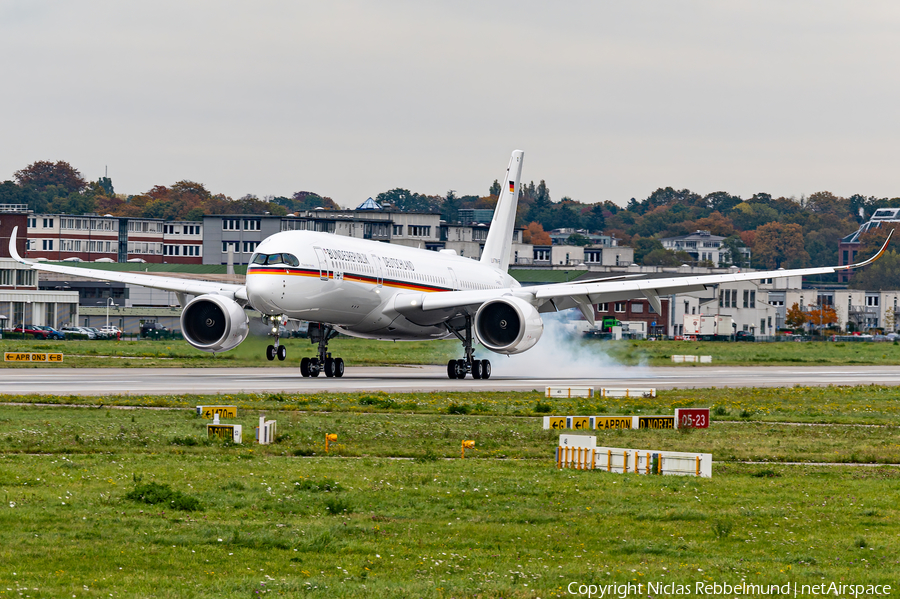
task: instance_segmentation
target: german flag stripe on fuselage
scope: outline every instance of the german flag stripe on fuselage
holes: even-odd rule
[[[247,275],[276,275],[289,276],[320,277],[320,271],[307,269],[276,267],[261,267],[255,266],[247,269]],[[382,282],[383,286],[401,289],[428,292],[435,292],[452,291],[447,288],[406,281],[384,278]],[[372,276],[346,272],[342,275],[344,280],[368,284],[377,285],[377,278]],[[329,271],[328,278],[334,280],[334,273]]]

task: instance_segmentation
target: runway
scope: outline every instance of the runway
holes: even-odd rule
[[[765,367],[618,367],[583,378],[523,377],[495,376],[488,380],[449,380],[443,366],[348,367],[343,379],[303,378],[296,368],[174,368],[170,369],[140,368],[73,369],[65,368],[7,368],[0,371],[0,393],[7,395],[41,394],[46,395],[185,394],[354,392],[374,391],[395,392],[499,391],[520,391],[543,390],[546,386],[653,387],[658,389],[724,387],[751,387],[849,385],[900,385],[900,367],[885,366]]]

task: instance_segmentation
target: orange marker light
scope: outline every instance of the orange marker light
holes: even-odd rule
[[[329,452],[329,442],[333,442],[337,441],[337,435],[335,434],[326,434],[325,437],[325,449],[326,453]]]

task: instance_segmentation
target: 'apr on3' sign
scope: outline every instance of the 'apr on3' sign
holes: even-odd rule
[[[44,363],[59,363],[63,362],[63,353],[45,353],[23,352],[4,352],[4,361],[9,362],[21,362]]]

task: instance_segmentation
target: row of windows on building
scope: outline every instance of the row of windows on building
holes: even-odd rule
[[[163,243],[153,242],[128,242],[127,247],[127,253],[130,254],[158,255],[162,255],[163,251]]]
[[[171,235],[177,235],[181,234],[186,235],[201,235],[201,225],[164,225],[164,234]]]
[[[32,287],[36,285],[36,271],[29,269],[0,269],[0,286],[21,286]]]
[[[118,219],[81,218],[60,218],[59,223],[60,229],[71,230],[118,231]],[[41,228],[46,229],[53,229],[55,224],[55,218],[49,218],[45,217],[40,219]],[[27,222],[28,228],[37,229],[39,219],[35,217],[28,217]]]
[[[201,245],[173,245],[165,244],[163,247],[163,256],[201,256]]]
[[[222,253],[228,253],[230,248],[235,253],[242,253],[252,254],[256,249],[259,242],[255,241],[246,241],[242,242],[238,241],[222,241]]]
[[[625,313],[627,310],[627,302],[616,302],[611,305],[613,305],[613,312],[618,313]],[[631,313],[643,313],[645,304],[641,302],[631,302]],[[596,305],[599,313],[609,313],[609,303],[601,303]],[[648,305],[648,313],[655,313],[655,310],[652,305]]]
[[[306,230],[310,231],[334,233],[336,224],[334,221],[300,220],[281,220],[281,231]]]
[[[31,239],[27,241],[27,249],[30,251],[38,251],[39,246],[41,251],[85,252],[94,253],[117,253],[118,242],[96,240],[64,239]]]
[[[223,230],[230,231],[244,230],[247,231],[259,231],[261,228],[261,219],[222,218],[223,226]]]
[[[10,302],[12,308],[8,310],[11,319],[10,326],[16,326],[24,324],[30,324],[30,321],[36,320],[35,315],[33,314],[26,316],[26,302]],[[44,304],[44,323],[55,327],[63,317],[63,314],[59,314],[56,303],[48,302]],[[77,305],[73,303],[68,305],[68,323],[74,323],[76,317]]]
[[[128,220],[128,231],[131,232],[156,233],[163,233],[163,223],[156,221],[150,221]]]
[[[719,307],[728,308],[738,308],[738,294],[739,290],[735,289],[721,289],[719,293]],[[742,308],[756,308],[756,290],[743,290]]]

